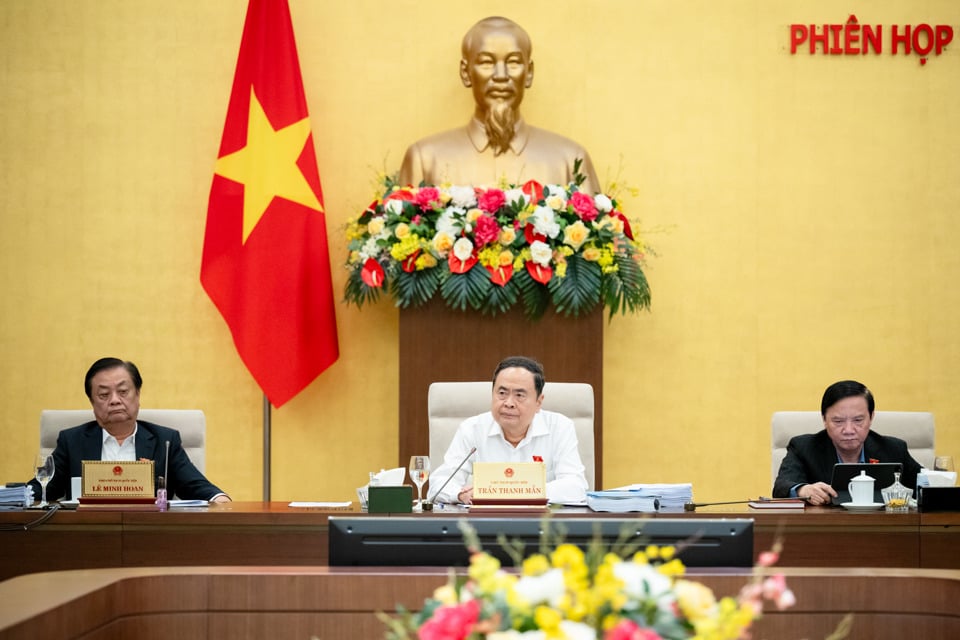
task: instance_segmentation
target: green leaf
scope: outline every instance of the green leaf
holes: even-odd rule
[[[520,297],[524,307],[524,313],[530,319],[538,319],[543,316],[550,304],[550,297],[547,287],[538,282],[531,277],[524,267],[514,272],[511,283],[515,283],[520,293]]]
[[[396,306],[402,308],[417,307],[421,306],[430,300],[437,290],[439,283],[438,269],[433,268],[424,270],[409,272],[401,272],[392,280],[391,292],[396,300]]]
[[[347,304],[355,304],[359,309],[365,304],[373,304],[379,300],[382,289],[368,286],[361,278],[361,268],[355,268],[350,271],[345,285],[344,300]]]
[[[604,275],[600,294],[609,311],[608,319],[612,320],[613,316],[619,313],[635,312],[644,309],[650,309],[651,295],[648,283],[640,265],[631,253],[616,253],[614,257],[614,263],[618,267],[616,271]]]
[[[476,310],[480,309],[484,300],[489,294],[490,288],[494,286],[490,280],[487,271],[477,263],[470,270],[463,274],[449,273],[449,276],[440,285],[441,294],[449,307],[462,311],[466,311],[468,307]]]
[[[512,280],[502,287],[491,283],[490,291],[485,300],[483,306],[483,313],[493,316],[508,311],[516,302],[518,298],[518,290]]]
[[[548,286],[554,304],[558,313],[562,313],[568,317],[572,316],[578,317],[591,311],[600,301],[600,293],[602,274],[600,266],[596,263],[585,260],[578,253],[567,257],[567,266],[565,278],[553,277]]]

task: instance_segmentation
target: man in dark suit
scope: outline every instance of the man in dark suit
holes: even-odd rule
[[[797,497],[806,498],[811,505],[829,504],[837,494],[829,483],[835,463],[899,462],[904,466],[900,482],[914,488],[921,465],[910,456],[906,443],[898,438],[881,435],[870,430],[875,404],[873,396],[866,386],[856,381],[848,380],[834,383],[827,388],[822,398],[821,409],[825,429],[815,434],[806,434],[793,437],[788,444],[786,456],[781,464],[773,489],[773,498]]]
[[[52,501],[63,497],[70,486],[70,479],[81,475],[83,460],[155,460],[155,477],[163,476],[165,465],[169,476],[165,479],[168,495],[184,499],[201,499],[213,502],[227,502],[231,499],[216,486],[209,482],[190,460],[183,448],[179,432],[173,429],[138,420],[140,391],[143,379],[134,363],[114,358],[102,358],[91,366],[85,377],[85,391],[91,403],[96,421],[60,431],[54,452],[55,472],[47,487],[47,498]],[[33,480],[34,495],[40,495],[40,484]],[[166,465],[166,445],[169,441],[169,463]]]

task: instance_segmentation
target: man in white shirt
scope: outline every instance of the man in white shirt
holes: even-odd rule
[[[451,478],[435,501],[471,504],[473,499],[472,462],[522,462],[543,461],[546,467],[546,490],[548,501],[554,503],[578,503],[585,500],[587,486],[573,422],[561,414],[542,410],[544,379],[543,368],[536,360],[520,356],[511,356],[500,362],[494,372],[491,411],[465,420],[458,429],[445,455],[443,464],[431,474],[430,485],[440,487]],[[454,476],[454,471],[475,446],[476,452]]]

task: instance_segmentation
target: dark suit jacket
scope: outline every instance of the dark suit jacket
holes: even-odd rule
[[[146,458],[154,461],[155,478],[163,475],[165,463],[165,442],[170,441],[170,456],[167,483],[168,496],[184,499],[209,499],[223,491],[209,482],[190,460],[183,448],[179,432],[173,429],[138,420],[136,438],[136,459]],[[62,430],[59,435],[53,455],[56,471],[47,488],[47,500],[56,500],[66,495],[70,487],[70,479],[81,475],[83,460],[101,460],[103,431],[97,422],[93,421],[82,425]],[[41,493],[40,484],[33,480],[34,496],[39,500]]]
[[[781,464],[773,489],[773,497],[780,498],[789,497],[790,488],[798,484],[809,484],[818,482],[830,483],[833,466],[838,462],[836,449],[825,429],[815,434],[806,434],[793,437],[788,444],[786,456]],[[916,485],[916,477],[922,466],[910,456],[906,443],[898,438],[882,435],[870,430],[864,443],[864,459],[868,462],[873,459],[883,462],[899,462],[904,466],[900,481],[913,489]]]

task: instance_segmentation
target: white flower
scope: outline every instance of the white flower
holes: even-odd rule
[[[545,603],[555,606],[559,605],[559,599],[564,595],[565,587],[562,569],[556,568],[537,576],[524,576],[517,581],[514,586],[514,592],[532,606]]]
[[[562,196],[565,200],[566,194],[566,188],[562,186],[554,184],[544,185],[544,191],[545,195],[551,195]]]
[[[632,599],[639,600],[650,598],[658,598],[665,594],[672,594],[672,586],[670,578],[664,575],[648,564],[642,564],[634,562],[622,562],[614,565],[614,575],[624,583],[623,593]]]
[[[594,197],[594,203],[598,211],[606,213],[612,210],[613,205],[611,199],[607,196],[603,194],[596,194]]]
[[[390,214],[398,216],[402,214],[403,210],[403,201],[398,199],[394,199],[386,201],[385,208]]]
[[[567,640],[597,640],[597,636],[594,630],[583,623],[564,620],[559,625],[562,633],[564,633]],[[540,630],[528,631],[521,633],[514,630],[491,633],[486,636],[488,640],[546,640],[547,636],[545,632]]]
[[[365,261],[370,258],[377,258],[381,252],[382,248],[377,243],[377,237],[371,237],[367,239],[359,250],[359,253],[363,261]]]
[[[465,261],[471,257],[474,247],[473,243],[467,238],[461,237],[454,243],[453,250],[454,255],[461,261]]]
[[[541,241],[537,240],[530,245],[531,257],[534,262],[543,266],[549,266],[552,256],[552,250],[549,245]],[[456,252],[456,245],[454,249]]]
[[[554,212],[551,208],[544,206],[537,206],[531,218],[535,231],[550,238],[556,238],[561,231]]]
[[[522,206],[526,207],[529,202],[529,197],[519,188],[513,188],[504,192],[507,204],[509,204],[519,200],[522,202]]]
[[[474,206],[476,202],[475,192],[472,186],[451,186],[448,191],[452,204],[456,207],[464,209]]]
[[[436,221],[436,229],[437,233],[444,233],[452,237],[458,236],[463,227],[462,219],[463,221],[464,210],[456,207],[447,207]]]

